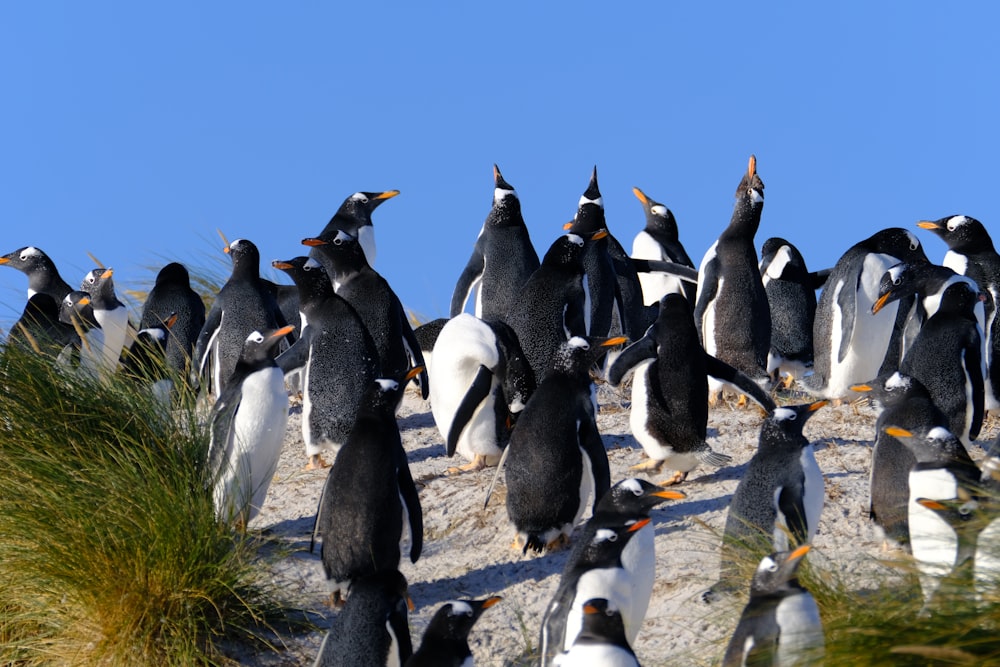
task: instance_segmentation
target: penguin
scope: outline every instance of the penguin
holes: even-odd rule
[[[220,396],[224,385],[232,374],[247,336],[253,331],[273,330],[285,327],[287,323],[276,302],[272,292],[260,279],[260,255],[257,246],[247,239],[236,239],[223,249],[232,258],[232,273],[215,298],[198,335],[192,365],[195,378],[209,376],[211,383],[211,393],[216,397]],[[278,346],[268,348],[277,357]]]
[[[166,349],[166,360],[169,367],[186,376],[189,371],[198,336],[205,322],[206,316],[206,307],[200,295],[191,288],[189,270],[180,262],[170,262],[162,267],[157,274],[153,288],[149,292],[143,305],[139,328],[148,329],[162,325],[170,316],[175,318],[174,324],[169,328]]]
[[[985,310],[983,327],[986,351],[984,359],[987,368],[985,400],[987,410],[1000,409],[1000,320],[996,316],[997,303],[1000,298],[1000,258],[989,233],[981,222],[969,216],[955,215],[932,221],[922,221],[916,224],[921,228],[929,230],[947,243],[948,249],[942,263],[957,273],[970,277],[988,297],[984,304]]]
[[[981,509],[980,500],[960,489],[959,498],[939,500],[924,498],[916,498],[915,502],[922,507],[935,513],[948,525],[955,535],[954,561],[949,567],[943,563],[943,568],[947,570],[934,593],[933,605],[952,605],[960,599],[963,603],[972,595],[976,596],[977,602],[982,600],[982,593],[991,589],[984,578],[977,577],[977,557],[981,552],[977,545],[980,532],[988,528],[991,520],[996,518],[996,510],[989,514]]]
[[[782,551],[811,542],[816,532],[824,502],[824,483],[822,473],[816,462],[812,444],[803,434],[803,425],[815,411],[826,405],[828,401],[818,401],[813,403],[779,407],[762,423],[757,453],[753,455],[732,497],[725,525],[721,552],[720,581],[704,598],[711,601],[715,592],[733,591],[740,563],[761,557],[761,552]]]
[[[908,231],[900,228],[887,228],[854,245],[841,256],[831,271],[818,300],[814,325],[814,357],[813,374],[802,379],[803,388],[814,396],[834,400],[852,399],[858,396],[849,390],[852,385],[864,382],[885,372],[897,371],[901,348],[901,325],[911,310],[911,303],[905,300],[882,309],[873,317],[870,310],[878,298],[879,281],[888,268],[900,262],[927,261],[918,239]]]
[[[446,453],[451,458],[457,451],[469,464],[447,469],[450,474],[479,469],[497,464],[502,451],[508,442],[511,428],[535,387],[534,376],[513,330],[501,321],[484,321],[468,313],[461,313],[448,321],[437,338],[432,356],[436,361],[438,373],[431,387],[430,400],[434,420],[446,444]]]
[[[174,313],[158,324],[138,331],[133,344],[123,355],[121,366],[121,374],[142,386],[147,386],[158,403],[166,409],[170,407],[170,399],[173,388],[173,377],[167,364],[166,352],[171,330],[178,318]]]
[[[597,171],[595,165],[587,188],[579,200],[577,210],[572,221],[563,226],[569,232],[594,240],[585,247],[583,262],[590,307],[587,334],[599,337],[621,334],[631,338],[638,337],[648,324],[646,311],[643,305],[642,290],[635,267],[618,240],[612,236],[608,228],[602,196],[598,186]]]
[[[736,203],[729,225],[705,254],[699,267],[694,319],[706,352],[727,363],[759,383],[767,381],[767,364],[772,329],[767,297],[760,274],[754,239],[760,223],[764,199],[764,185],[756,171],[756,158],[751,154],[747,171],[743,176],[736,192]],[[712,377],[709,381],[710,399],[714,404],[723,388],[722,382]]]
[[[421,324],[413,323],[417,324],[413,330],[422,354],[428,377],[433,377],[433,349],[436,344],[438,336],[444,327],[450,320],[450,318],[438,318]]]
[[[596,665],[604,667],[639,667],[639,663],[635,654],[625,637],[621,613],[606,600],[595,597],[582,606],[583,619],[582,628],[569,649],[555,658],[552,664],[561,667],[590,667]]]
[[[631,258],[673,262],[694,269],[694,265],[680,241],[677,222],[671,210],[664,205],[650,198],[639,187],[633,187],[632,192],[642,205],[645,215],[645,227],[633,238]],[[694,303],[696,296],[696,285],[683,281],[677,277],[668,274],[643,272],[638,274],[643,297],[643,303],[647,306],[659,304],[662,297],[669,293],[681,293],[690,303]]]
[[[523,285],[540,264],[522,215],[520,201],[514,189],[503,177],[494,163],[493,170],[495,184],[492,207],[477,237],[472,253],[455,286],[449,312],[452,318],[463,312],[471,296],[473,301],[474,314],[484,320],[501,320],[519,302]]]
[[[630,415],[630,429],[650,460],[636,467],[641,470],[659,470],[665,464],[675,469],[675,473],[665,484],[676,484],[685,480],[689,472],[701,463],[715,467],[725,465],[731,458],[713,451],[706,441],[708,414],[708,376],[724,380],[755,400],[768,412],[774,409],[774,402],[760,386],[731,366],[706,353],[699,342],[690,306],[682,295],[673,293],[663,297],[657,319],[642,338],[628,346],[608,368],[608,382],[617,387],[628,371],[634,368]]]
[[[234,370],[213,407],[210,420],[211,436],[208,453],[208,465],[217,517],[224,523],[245,528],[260,511],[278,463],[288,418],[288,397],[282,373],[274,361],[274,350],[293,327],[289,325],[275,330],[253,331],[247,337]]]
[[[385,377],[394,377],[406,372],[411,366],[424,368],[422,354],[401,302],[386,280],[370,266],[356,238],[341,229],[332,235],[305,239],[301,242],[317,251],[314,258],[322,264],[333,281],[335,292],[353,307],[372,336],[378,352],[381,374]],[[423,398],[428,399],[429,387],[426,371],[422,369],[418,380]]]
[[[982,473],[971,460],[960,440],[946,429],[938,427],[928,429],[924,427],[912,431],[888,424],[884,431],[901,441],[913,454],[917,462],[910,471],[909,486],[908,521],[911,551],[917,566],[925,607],[930,603],[937,591],[941,578],[949,573],[956,562],[959,542],[954,529],[935,511],[918,502],[920,498],[941,501],[957,499],[967,500],[975,497]]]
[[[374,266],[376,259],[376,246],[372,214],[376,208],[386,201],[400,194],[399,189],[381,192],[356,192],[345,199],[339,208],[318,236],[320,238],[334,237],[338,231],[343,231],[357,239],[363,251],[369,265]],[[320,262],[320,257],[314,255],[313,258]]]
[[[130,327],[128,308],[116,297],[112,268],[96,268],[85,275],[80,289],[89,293],[94,317],[101,330],[100,367],[104,372],[114,373],[118,368],[122,352],[126,347],[126,342],[130,337]]]
[[[949,420],[934,403],[928,391],[919,380],[896,371],[852,387],[852,391],[865,393],[880,410],[875,425],[875,435],[869,479],[869,517],[881,528],[886,541],[908,548],[909,540],[908,521],[909,471],[917,461],[909,449],[885,431],[885,426],[894,425],[909,430],[938,427],[947,428]]]
[[[514,426],[505,454],[508,516],[517,533],[514,544],[523,553],[557,549],[567,543],[574,527],[584,513],[588,496],[592,493],[594,506],[610,487],[610,470],[606,452],[597,427],[589,369],[598,357],[612,347],[625,341],[622,337],[604,339],[573,337],[561,345],[554,356],[549,370],[542,378]]]
[[[632,478],[618,482],[601,498],[592,516],[580,530],[579,538],[572,546],[557,590],[548,604],[543,618],[539,642],[542,665],[550,664],[555,655],[569,647],[579,630],[583,604],[591,596],[604,596],[620,609],[629,643],[634,643],[646,613],[655,577],[655,551],[653,529],[647,522],[637,527],[637,522],[648,520],[651,509],[666,500],[685,498],[683,493],[665,489],[640,479]],[[618,534],[622,529],[627,532],[621,539]],[[619,539],[625,543],[618,546]]]
[[[50,295],[60,305],[63,300],[73,289],[60,275],[52,259],[38,247],[28,246],[19,249],[0,257],[0,265],[6,265],[16,269],[27,275],[29,281],[27,293],[29,298],[36,293],[44,293]]]
[[[400,543],[405,525],[410,537],[410,560],[415,563],[421,554],[423,537],[423,523],[420,502],[408,465],[395,416],[406,383],[423,369],[416,368],[392,378],[381,378],[374,381],[365,392],[354,426],[331,467],[320,497],[316,520],[316,532],[322,540],[321,559],[325,576],[334,602],[346,596],[352,582],[362,576],[386,569],[397,569],[400,561]]]
[[[59,320],[73,328],[76,334],[73,345],[62,352],[57,359],[58,362],[68,364],[82,373],[95,377],[100,373],[103,363],[104,334],[95,318],[90,295],[83,290],[73,290],[60,303]]]
[[[513,330],[531,369],[536,385],[549,367],[553,354],[569,337],[586,335],[589,312],[582,259],[586,242],[583,237],[570,233],[557,238],[544,255],[541,265],[531,276],[522,288],[520,301],[503,319]],[[589,238],[589,243],[601,239],[606,234],[602,229]]]
[[[407,615],[414,607],[407,593],[407,581],[398,570],[382,570],[361,578],[352,584],[349,598],[334,620],[321,645],[313,667],[383,667],[404,665],[413,653]]]
[[[354,308],[344,299],[334,292],[331,280],[323,266],[311,258],[300,256],[287,261],[274,261],[271,266],[291,276],[299,291],[300,318],[304,326],[298,339],[275,360],[286,375],[297,370],[302,369],[302,433],[308,469],[327,467],[321,451],[326,447],[336,453],[350,434],[365,391],[380,374],[379,356],[373,338]]]
[[[773,237],[766,240],[762,247],[759,268],[768,302],[772,323],[771,341],[766,370],[773,381],[784,375],[787,379],[787,387],[794,380],[804,377],[812,368],[814,356],[813,331],[817,299],[816,292],[822,285],[828,275],[828,271],[810,273],[800,252],[794,245],[782,238]]]
[[[19,318],[9,332],[6,343],[7,347],[18,347],[24,350],[29,350],[55,360],[66,347],[79,344],[79,337],[71,323],[59,321],[60,305],[50,294],[39,292],[30,296]]]
[[[797,580],[797,570],[811,546],[803,545],[792,551],[782,551],[765,556],[760,562],[750,584],[750,598],[743,611],[725,652],[722,663],[723,667],[743,667],[749,665],[772,665],[817,664],[822,662],[825,651],[824,633],[818,607],[814,598]]]
[[[424,632],[419,648],[405,663],[405,667],[473,667],[474,659],[468,644],[468,636],[475,623],[484,612],[502,600],[501,596],[493,596],[481,600],[463,599],[446,602],[438,608]]]

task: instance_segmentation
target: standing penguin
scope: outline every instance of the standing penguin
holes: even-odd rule
[[[410,538],[410,561],[416,562],[422,550],[423,526],[421,507],[402,444],[395,416],[406,383],[423,369],[417,368],[391,379],[381,378],[372,383],[364,395],[354,426],[331,467],[319,501],[315,530],[322,539],[321,560],[333,600],[345,597],[353,580],[382,570],[397,570],[400,559],[400,542],[406,525]]]
[[[582,608],[583,615],[582,628],[569,649],[555,658],[552,664],[561,667],[591,667],[597,665],[604,667],[641,667],[625,636],[622,615],[607,600],[596,598],[588,601]]]
[[[185,374],[189,369],[199,334],[206,320],[206,308],[200,296],[191,288],[189,272],[182,263],[172,262],[161,268],[156,277],[155,282],[144,303],[139,328],[146,329],[160,325],[173,315],[176,319],[169,331],[166,349],[166,360],[170,368]]]
[[[706,253],[700,265],[694,317],[704,348],[708,353],[729,364],[757,382],[767,381],[767,362],[772,330],[767,297],[760,274],[754,241],[760,222],[764,199],[764,186],[756,170],[756,158],[751,154],[748,167],[736,191],[736,203],[729,225]],[[714,403],[723,388],[723,383],[715,379],[709,379],[710,399]]]
[[[450,316],[454,318],[463,311],[470,296],[474,294],[474,314],[484,320],[502,319],[519,302],[523,285],[540,264],[522,215],[520,201],[513,187],[505,181],[495,164],[493,170],[495,183],[492,207],[475,242],[472,254],[455,287],[450,308]]]
[[[516,423],[506,450],[507,515],[517,531],[514,546],[526,553],[529,548],[536,552],[558,548],[566,543],[585,509],[588,495],[593,494],[594,506],[610,487],[610,470],[606,452],[597,427],[589,370],[597,358],[610,347],[624,342],[624,338],[599,339],[574,337],[561,345],[554,356],[550,369],[542,378]]]
[[[49,256],[37,247],[29,246],[18,249],[0,257],[0,265],[6,265],[16,269],[26,274],[29,281],[27,293],[29,298],[36,293],[45,293],[51,295],[59,304],[74,289],[62,279],[54,263]]]
[[[1000,297],[1000,257],[988,232],[981,222],[969,216],[955,215],[932,221],[918,222],[919,227],[930,230],[945,242],[949,248],[942,263],[957,273],[967,276],[976,282],[982,292],[988,295],[985,305],[985,321],[983,325],[986,353],[983,358],[987,369],[986,378],[985,409],[990,410],[1000,409],[1000,318],[996,318],[998,301]]]
[[[720,467],[732,459],[728,456],[714,452],[706,442],[708,414],[708,376],[725,381],[756,401],[770,413],[775,404],[762,388],[736,369],[706,353],[699,342],[689,304],[682,295],[674,293],[663,297],[657,319],[642,338],[625,349],[608,369],[608,381],[616,387],[629,370],[634,368],[630,417],[631,432],[651,459],[636,469],[659,470],[665,463],[675,469],[675,474],[665,484],[680,484],[699,463]]]
[[[645,215],[645,227],[633,239],[631,258],[671,262],[680,265],[695,268],[679,239],[678,227],[673,213],[664,205],[650,198],[637,187],[633,187],[633,193],[642,205]],[[679,293],[685,296],[691,304],[695,302],[697,286],[670,274],[641,272],[638,276],[642,292],[644,305],[648,306],[656,304],[668,293]]]
[[[734,588],[740,562],[759,559],[761,552],[784,551],[811,541],[816,532],[824,502],[824,484],[821,470],[816,462],[812,444],[803,434],[803,426],[810,416],[828,402],[819,402],[777,408],[762,424],[758,448],[733,494],[726,520],[721,552],[720,581],[712,590],[730,591]]]
[[[94,317],[101,330],[100,367],[104,372],[111,373],[117,370],[122,352],[129,338],[130,328],[128,309],[117,297],[112,276],[114,271],[110,268],[97,268],[87,273],[83,280],[81,289],[89,294]]]
[[[27,301],[20,317],[10,329],[6,342],[7,346],[15,346],[25,350],[30,350],[55,360],[67,346],[79,344],[79,337],[71,323],[60,321],[60,304],[50,294],[38,292],[32,295]]]
[[[445,602],[434,614],[423,635],[419,649],[406,662],[404,667],[474,667],[473,656],[468,644],[468,637],[472,628],[484,611],[503,599],[498,596],[493,596],[485,599],[477,600],[464,599]]]
[[[288,417],[288,397],[282,372],[274,362],[274,351],[283,337],[290,333],[294,327],[286,326],[277,330],[253,331],[247,337],[235,368],[213,408],[211,419],[211,438],[208,453],[208,466],[217,516],[223,522],[244,527],[259,513],[278,463]]]
[[[356,192],[345,199],[339,208],[318,236],[324,238],[336,236],[337,231],[343,231],[356,238],[363,251],[369,265],[374,266],[376,258],[376,246],[372,214],[375,209],[384,202],[398,195],[399,190],[392,190],[381,192]],[[318,256],[313,258],[319,260]]]
[[[448,321],[439,333],[431,356],[436,360],[436,373],[431,387],[430,398],[433,416],[446,445],[446,451],[449,457],[457,452],[468,461],[467,465],[449,469],[449,473],[477,470],[489,465],[496,465],[503,449],[509,440],[510,428],[535,388],[534,376],[522,351],[516,335],[510,327],[499,321],[486,322],[467,313],[461,313]]]
[[[907,301],[891,304],[873,316],[871,310],[878,298],[880,280],[888,268],[900,262],[927,261],[922,249],[915,235],[901,228],[888,228],[878,232],[848,249],[835,264],[819,297],[814,325],[814,373],[802,379],[805,389],[818,397],[838,400],[855,397],[849,388],[886,372],[897,370],[901,349],[902,324],[908,316],[912,304]]]
[[[743,667],[751,665],[773,665],[818,664],[822,662],[824,651],[824,635],[819,610],[814,598],[797,580],[797,569],[810,548],[808,544],[791,551],[784,551],[765,556],[761,561],[752,579],[750,587],[750,600],[744,608],[723,658],[722,667]]]
[[[353,307],[334,292],[331,280],[322,265],[310,258],[302,256],[286,261],[274,261],[271,265],[291,276],[299,291],[299,304],[304,328],[296,341],[277,358],[276,362],[286,374],[302,368],[302,432],[308,469],[327,467],[321,454],[325,447],[337,452],[350,433],[365,392],[379,374],[379,357],[373,339]]]
[[[171,315],[157,325],[142,329],[137,332],[134,343],[123,355],[121,370],[122,375],[136,381],[139,385],[148,387],[151,393],[164,408],[169,408],[173,382],[166,360],[166,351],[171,329],[176,324],[177,316]]]
[[[802,378],[812,368],[814,356],[813,334],[816,306],[816,290],[821,287],[829,272],[810,273],[800,252],[795,246],[781,238],[773,237],[766,240],[762,247],[759,267],[770,310],[772,323],[771,341],[767,364],[767,373],[775,380],[784,375],[790,384],[792,380]]]
[[[245,239],[236,239],[223,249],[232,259],[232,273],[216,297],[207,315],[198,337],[192,362],[193,373],[198,377],[210,376],[212,394],[218,397],[234,370],[245,340],[251,332],[283,328],[287,323],[271,291],[260,278],[260,254],[255,244]],[[278,355],[277,346],[269,348],[274,357]]]
[[[422,354],[401,302],[386,280],[370,266],[356,238],[341,230],[332,235],[306,239],[301,242],[317,251],[315,258],[323,265],[332,280],[336,293],[350,304],[361,318],[376,344],[382,376],[395,377],[406,372],[411,366],[424,368]],[[419,381],[422,396],[425,400],[430,392],[426,371],[421,370]]]
[[[396,570],[382,570],[361,578],[352,584],[349,599],[334,620],[321,645],[313,667],[383,667],[404,665],[412,654],[412,645],[407,616],[413,605],[407,593],[407,583],[403,575]]]

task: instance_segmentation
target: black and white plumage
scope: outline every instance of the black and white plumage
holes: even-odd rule
[[[743,611],[725,652],[722,663],[723,667],[742,667],[752,665],[820,664],[823,660],[825,640],[819,610],[814,598],[797,580],[797,569],[811,547],[804,545],[792,551],[782,551],[764,557],[753,576],[750,587],[750,599]]]
[[[245,526],[259,513],[275,471],[285,435],[288,413],[288,395],[284,385],[284,375],[274,362],[274,352],[283,337],[291,333],[293,327],[287,326],[274,330],[252,331],[247,337],[234,370],[213,407],[211,418],[211,438],[208,453],[208,469],[217,516],[224,523]]]
[[[100,335],[93,337],[87,335],[97,359],[97,369],[105,373],[114,373],[118,368],[122,352],[130,336],[130,326],[128,309],[118,298],[115,291],[112,268],[96,268],[86,274],[82,282],[81,289],[89,294],[95,320],[100,330],[92,330],[95,334],[99,331]]]
[[[454,317],[463,312],[471,296],[473,301],[474,315],[485,320],[502,320],[521,300],[521,288],[540,263],[522,215],[520,201],[514,188],[503,178],[498,167],[494,165],[494,187],[493,204],[476,240],[472,253],[455,286],[450,307],[450,316]]]
[[[32,246],[26,246],[0,257],[0,265],[5,265],[17,269],[26,275],[29,279],[27,294],[29,298],[36,293],[42,293],[49,294],[59,304],[73,289],[60,275],[52,259],[39,248]]]
[[[625,636],[621,613],[605,599],[590,599],[583,607],[583,627],[568,650],[555,657],[552,664],[559,667],[592,667],[596,665],[603,667],[639,667],[639,663]]]
[[[475,663],[468,642],[469,633],[484,611],[502,600],[498,595],[477,600],[468,599],[452,600],[441,605],[435,613],[424,632],[419,648],[405,663],[405,667],[472,667]]]
[[[356,192],[346,198],[319,235],[320,238],[334,237],[338,231],[343,231],[356,238],[363,251],[369,265],[374,266],[376,258],[376,246],[372,214],[376,208],[384,202],[398,195],[399,190],[391,190],[382,192]],[[319,260],[318,256],[313,258]]]
[[[173,388],[173,376],[168,366],[166,357],[171,328],[176,324],[177,316],[172,314],[159,324],[141,329],[137,332],[133,343],[123,356],[121,366],[121,374],[148,388],[160,405],[166,408],[170,406],[170,399]]]
[[[652,199],[637,187],[633,187],[633,193],[642,205],[645,215],[645,226],[633,239],[631,258],[670,262],[695,269],[693,263],[680,241],[677,222],[671,210],[664,205]],[[639,272],[638,277],[642,291],[644,305],[649,306],[657,304],[667,293],[680,293],[691,303],[695,303],[696,293],[696,284],[686,282],[675,276],[663,273]]]
[[[634,368],[630,417],[631,432],[651,459],[642,469],[658,469],[665,464],[677,471],[668,483],[679,483],[700,463],[719,467],[731,460],[728,456],[714,452],[706,442],[709,388],[708,376],[722,380],[755,400],[767,411],[774,409],[774,402],[762,388],[739,371],[705,352],[699,341],[689,304],[681,294],[671,293],[663,298],[656,321],[641,339],[631,344],[617,357],[608,370],[608,382],[617,386],[629,370]]]
[[[730,223],[706,253],[700,263],[694,317],[704,348],[707,352],[737,369],[755,381],[765,382],[772,327],[767,297],[760,274],[754,239],[760,223],[764,200],[764,186],[756,170],[756,158],[751,155],[748,167],[736,191],[736,201]],[[709,385],[711,398],[716,398],[723,388],[723,383],[711,378]]]
[[[182,263],[172,262],[162,267],[156,276],[155,283],[144,301],[139,329],[147,329],[162,325],[168,318],[175,317],[174,323],[169,329],[166,348],[166,359],[168,366],[181,373],[188,371],[194,354],[198,336],[205,322],[206,316],[205,305],[199,294],[192,289],[188,270]]]
[[[11,328],[7,338],[7,345],[19,347],[24,350],[30,350],[55,360],[66,347],[79,345],[79,337],[71,323],[60,321],[60,304],[50,294],[39,292],[29,297],[20,317]]]

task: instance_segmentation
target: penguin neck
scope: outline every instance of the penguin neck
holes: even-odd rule
[[[748,195],[742,195],[737,200],[730,223],[720,238],[747,240],[752,243],[759,227],[763,207],[762,203],[754,203]]]

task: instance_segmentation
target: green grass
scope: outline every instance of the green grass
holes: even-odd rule
[[[220,641],[250,641],[272,635],[272,625],[286,616],[262,579],[255,539],[235,534],[217,522],[202,470],[209,435],[197,418],[193,398],[183,396],[170,412],[157,405],[150,395],[124,379],[90,379],[57,368],[37,355],[11,348],[0,350],[0,537],[0,664],[9,665],[208,665],[226,663],[215,647]]]

